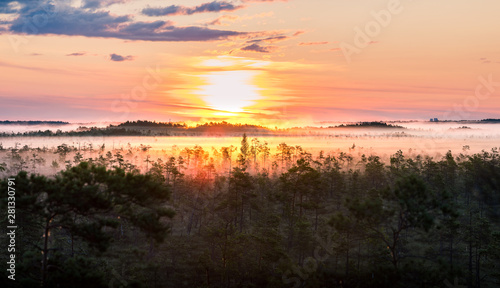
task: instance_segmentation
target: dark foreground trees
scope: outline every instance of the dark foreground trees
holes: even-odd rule
[[[163,219],[173,217],[173,210],[164,205],[169,196],[168,187],[158,182],[153,181],[150,175],[142,175],[135,173],[126,173],[120,169],[108,170],[104,167],[92,165],[84,162],[60,173],[53,178],[20,172],[15,178],[17,218],[16,222],[20,228],[17,238],[20,243],[17,248],[18,274],[18,283],[24,287],[68,287],[106,287],[105,271],[97,268],[103,265],[102,259],[93,257],[106,251],[113,240],[123,234],[124,224],[144,233],[144,239],[159,242],[163,240],[170,227]],[[8,182],[4,180],[0,184],[2,190],[7,191]]]
[[[374,155],[355,158],[346,154],[313,156],[296,147],[281,144],[275,161],[284,163],[272,173],[264,168],[256,169],[250,149],[242,149],[237,167],[218,171],[195,150],[190,158],[196,168],[190,175],[176,161],[156,161],[145,175],[83,163],[68,169],[51,178],[21,172],[16,177],[19,251],[18,284],[25,287],[190,287],[449,287],[455,283],[464,287],[498,287],[500,283],[500,214],[498,210],[500,202],[500,157],[497,150],[469,156],[447,154],[441,159],[418,156],[410,159],[400,151],[392,156],[387,164]],[[5,192],[7,183],[4,179],[0,187]],[[170,190],[174,191],[173,201],[168,197]],[[118,166],[128,167],[125,159]]]

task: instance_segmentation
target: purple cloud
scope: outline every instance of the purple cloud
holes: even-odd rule
[[[87,52],[73,52],[75,53],[66,54],[66,56],[83,56],[87,54]]]
[[[219,30],[196,26],[180,27],[175,27],[171,21],[137,22],[133,22],[131,16],[119,16],[113,15],[106,11],[91,11],[64,5],[60,7],[56,7],[52,4],[48,4],[43,7],[38,6],[25,9],[19,14],[18,18],[12,21],[8,31],[23,34],[33,34],[44,35],[48,34],[78,36],[112,38],[131,40],[154,41],[205,41],[224,40],[231,36],[252,37],[257,33],[242,32],[223,30]],[[47,17],[47,21],[40,25],[34,25],[38,16],[48,10],[57,12]]]
[[[198,13],[214,12],[229,11],[233,11],[241,8],[244,6],[240,5],[236,6],[231,3],[223,1],[212,1],[214,2],[204,3],[198,6],[192,7],[181,6],[177,5],[173,5],[165,7],[159,7],[155,8],[149,7],[142,10],[142,14],[149,16],[156,16],[179,15],[190,15]]]
[[[120,4],[129,2],[131,0],[84,0],[82,3],[82,8],[96,9],[99,8],[106,7],[110,6],[114,4]]]
[[[242,48],[240,49],[243,51],[253,52],[264,53],[269,53],[273,52],[276,48],[276,46],[261,46],[257,44],[254,43],[254,44],[249,45]]]
[[[110,60],[113,61],[117,62],[130,61],[134,59],[134,57],[130,55],[126,56],[124,56],[113,53],[114,54],[110,54]]]

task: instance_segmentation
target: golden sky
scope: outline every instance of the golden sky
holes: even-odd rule
[[[61,120],[73,122],[118,121],[142,119],[162,121],[228,121],[290,126],[311,124],[326,121],[399,120],[438,118],[459,119],[499,118],[500,104],[500,2],[496,0],[418,0],[367,0],[363,1],[331,0],[246,0],[242,1],[90,0],[68,1],[1,0],[0,5],[0,71],[2,78],[0,89],[0,120]],[[486,93],[488,97],[478,97],[478,89]]]

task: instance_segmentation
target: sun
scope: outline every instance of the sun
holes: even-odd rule
[[[191,89],[179,92],[186,94],[185,98],[196,104],[197,110],[193,116],[199,117],[205,121],[216,121],[221,120],[230,122],[264,124],[268,122],[276,122],[280,115],[278,106],[281,94],[281,88],[276,88],[275,83],[276,79],[272,77],[270,70],[273,70],[273,63],[269,61],[232,56],[226,56],[206,57],[202,56],[188,59],[191,71],[185,74],[190,76]]]
[[[200,77],[208,84],[199,87],[196,93],[201,96],[204,102],[212,109],[217,110],[213,115],[223,115],[228,116],[237,113],[246,112],[245,108],[254,104],[257,100],[261,99],[261,95],[259,93],[260,88],[253,84],[253,81],[259,72],[250,70],[232,70],[230,71],[215,71],[200,75]]]

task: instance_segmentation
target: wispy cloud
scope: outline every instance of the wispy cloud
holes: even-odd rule
[[[279,48],[275,46],[262,46],[258,44],[255,43],[244,47],[239,50],[244,51],[253,52],[264,53],[269,53],[273,52]]]
[[[204,3],[198,6],[193,7],[189,7],[178,5],[173,5],[165,7],[156,7],[158,8],[150,7],[146,8],[142,10],[142,14],[149,16],[156,16],[179,15],[190,15],[198,13],[216,12],[227,11],[233,11],[238,9],[243,8],[243,5],[235,5],[231,3],[224,1],[214,1],[212,2]]]
[[[483,64],[498,63],[500,63],[500,61],[494,61],[485,57],[481,57],[483,58],[480,58],[480,62]]]
[[[320,45],[324,45],[330,43],[327,41],[322,41],[320,42],[302,42],[297,45],[302,46],[309,46]]]
[[[253,15],[246,15],[242,16],[234,15],[223,15],[211,21],[205,23],[205,25],[219,25],[228,26],[228,23],[241,22],[241,21],[250,20],[255,18],[259,18],[272,17],[274,14],[274,12],[270,11],[269,12],[265,12]]]
[[[113,61],[117,62],[130,61],[134,59],[134,56],[131,55],[125,56],[120,55],[113,53],[111,54],[110,55],[110,60]]]
[[[87,52],[73,52],[75,53],[66,54],[66,56],[83,56],[87,54]]]
[[[235,41],[227,41],[217,46],[220,47],[233,47],[230,51],[208,50],[204,51],[209,54],[220,55],[234,55],[239,52],[247,52],[268,53],[272,53],[276,52],[280,50],[280,46],[271,45],[267,45],[270,44],[288,40],[293,38],[295,36],[285,35],[286,31],[268,31],[264,32],[256,33],[251,33],[243,37],[230,37],[230,39]],[[242,48],[234,48],[236,46],[242,46]],[[242,39],[246,41],[238,43]]]
[[[54,68],[50,68],[31,66],[21,65],[4,62],[0,61],[0,67],[6,67],[10,68],[28,70],[33,71],[37,71],[45,73],[52,73],[68,75],[70,74],[73,75],[81,75],[81,71],[76,72],[76,71]]]
[[[288,2],[288,0],[242,0],[242,2],[269,2],[267,3],[274,2]]]
[[[116,4],[121,4],[129,2],[131,0],[83,0],[82,3],[82,8],[88,8],[93,9],[111,6],[111,5]]]
[[[298,30],[300,31],[296,31],[293,35],[295,37],[303,34],[307,32],[303,30]]]
[[[206,23],[206,25],[229,25],[224,23],[225,22],[235,22],[239,17],[235,15],[223,15],[213,20]]]
[[[273,36],[261,39],[258,39],[250,40],[249,43],[265,42],[269,43],[273,43],[287,40],[291,38],[290,36],[283,35],[279,35],[277,36]]]

